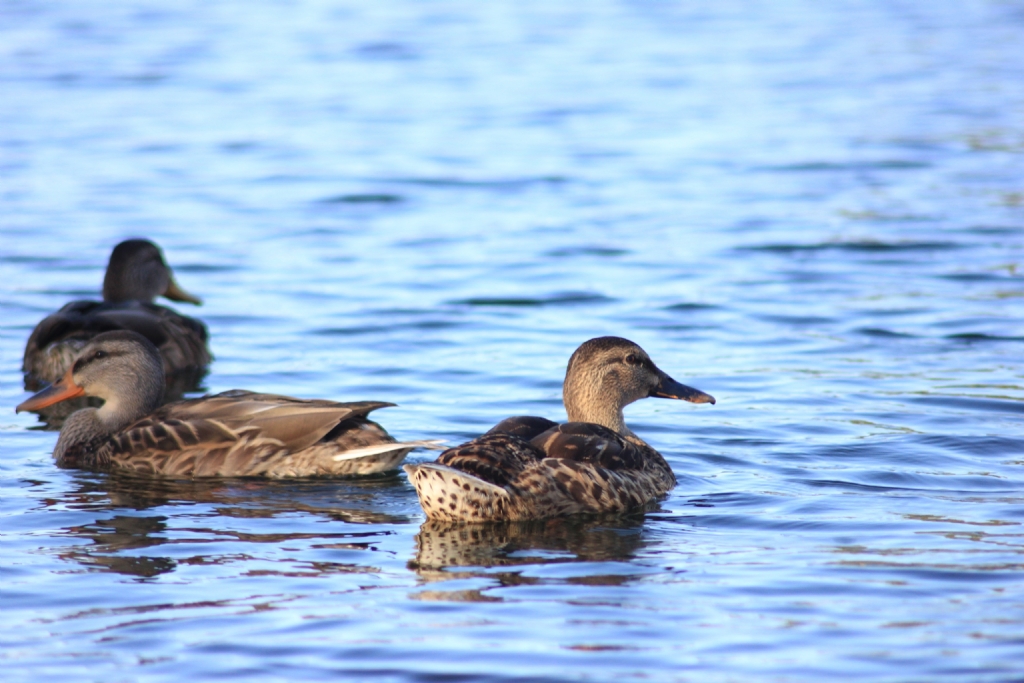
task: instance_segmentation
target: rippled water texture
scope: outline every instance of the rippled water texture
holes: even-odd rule
[[[906,680],[993,681],[1018,678],[1024,658],[1024,394],[1021,369],[1024,236],[1024,6],[1009,0],[967,2],[354,2],[182,3],[13,0],[0,5],[0,378],[1,666],[4,680],[143,681],[359,678],[387,681],[627,680],[734,681]],[[657,509],[643,516],[461,530],[427,525],[403,473],[352,482],[160,481],[56,469],[49,456],[56,436],[12,408],[24,398],[18,364],[33,324],[69,299],[97,295],[111,245],[137,234],[161,243],[183,287],[203,297],[215,356],[205,389],[249,388],[312,397],[394,401],[379,418],[396,436],[461,441],[516,413],[563,418],[559,389],[567,357],[586,338],[611,333],[635,339],[671,375],[717,396],[717,406],[648,400],[626,410],[633,428],[666,454],[681,482]]]

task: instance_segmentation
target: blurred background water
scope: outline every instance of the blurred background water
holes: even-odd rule
[[[1024,653],[1024,466],[1021,299],[1024,295],[1024,6],[1020,2],[602,1],[589,2],[185,2],[8,0],[0,5],[0,528],[2,536],[0,659],[4,680],[367,679],[386,681],[627,680],[733,681],[908,680],[1019,680]],[[378,419],[398,437],[466,440],[510,414],[564,417],[559,397],[565,362],[580,341],[607,333],[635,339],[670,375],[717,396],[716,407],[650,400],[629,407],[626,420],[669,459],[681,483],[647,516],[497,527],[462,535],[427,525],[403,474],[350,482],[162,481],[56,469],[49,455],[57,436],[12,409],[22,399],[20,353],[35,322],[70,299],[97,296],[111,246],[132,235],[159,242],[183,287],[205,298],[202,309],[178,309],[207,321],[216,358],[204,385],[208,391],[245,388],[315,397],[396,401]]]

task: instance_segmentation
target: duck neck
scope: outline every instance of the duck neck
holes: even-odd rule
[[[106,400],[104,404],[95,411],[95,416],[103,431],[108,435],[120,430],[129,425],[153,410],[160,402],[144,401],[134,397],[114,397]]]
[[[584,422],[598,424],[613,430],[624,436],[632,436],[633,434],[626,425],[623,413],[623,404],[613,400],[598,387],[584,382],[575,382],[573,377],[567,376],[563,389],[563,398],[567,413],[570,422]]]
[[[164,391],[163,373],[154,367],[151,372],[141,372],[136,375],[126,375],[100,387],[90,394],[104,399],[104,404],[98,408],[88,408],[75,412],[65,422],[53,454],[59,463],[76,466],[87,466],[96,465],[96,450],[101,442],[153,411],[161,404]]]

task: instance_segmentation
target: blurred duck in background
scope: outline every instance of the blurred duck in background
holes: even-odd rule
[[[207,329],[201,321],[178,314],[175,310],[152,303],[158,295],[171,300],[201,305],[201,300],[179,287],[159,248],[147,239],[129,239],[118,244],[112,252],[103,282],[103,302],[84,300],[71,302],[39,323],[28,339],[23,358],[24,388],[34,391],[63,377],[82,348],[95,336],[112,330],[131,330],[147,338],[159,351],[165,377],[166,401],[181,398],[185,392],[196,389],[212,357],[207,347]],[[50,417],[61,419],[68,413],[64,411],[55,411]]]

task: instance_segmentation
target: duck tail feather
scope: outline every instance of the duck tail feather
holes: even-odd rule
[[[476,522],[508,518],[510,503],[509,493],[502,487],[484,480],[476,476],[436,462],[409,464],[403,466],[417,492],[422,507],[430,519]]]
[[[344,452],[334,455],[332,459],[336,462],[344,461],[401,450],[411,450],[417,448],[426,448],[436,450],[443,450],[443,442],[439,440],[418,440],[420,441],[397,442],[377,444],[348,450]]]

